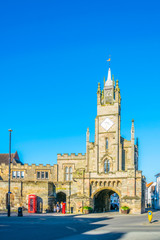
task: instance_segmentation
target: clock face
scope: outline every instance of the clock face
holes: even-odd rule
[[[112,95],[111,91],[107,91],[106,95],[108,96],[112,96]]]
[[[114,122],[107,117],[101,124],[102,127],[107,131],[113,126]]]

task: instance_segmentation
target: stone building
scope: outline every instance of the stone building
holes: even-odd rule
[[[154,203],[155,194],[156,182],[151,182],[147,184],[146,182],[145,200],[145,207],[150,207],[154,208],[155,202]]]
[[[138,144],[135,146],[135,137],[134,120],[132,120],[131,133],[131,140],[124,139],[121,135],[121,98],[119,85],[117,79],[115,87],[114,79],[111,79],[111,71],[109,67],[107,80],[104,79],[104,87],[102,91],[100,88],[100,83],[98,84],[97,97],[97,115],[95,121],[95,141],[91,143],[89,138],[90,134],[89,129],[87,129],[86,138],[86,155],[78,154],[79,155],[58,154],[57,163],[58,180],[56,184],[56,193],[60,196],[67,196],[67,206],[74,212],[79,212],[83,206],[90,206],[97,212],[110,210],[110,197],[113,193],[117,193],[119,197],[120,205],[121,206],[127,205],[130,209],[130,213],[141,213],[145,211],[145,178],[138,169]]]
[[[90,133],[88,128],[86,135],[86,154],[57,154],[57,163],[53,166],[47,165],[45,166],[41,165],[37,166],[33,164],[30,166],[26,164],[22,165],[19,162],[16,166],[12,166],[12,174],[16,171],[24,171],[24,179],[12,178],[11,186],[14,190],[15,203],[27,206],[27,200],[28,194],[37,194],[43,201],[43,209],[48,208],[52,210],[53,199],[49,200],[52,196],[57,202],[65,201],[68,212],[80,213],[85,205],[93,208],[95,212],[107,211],[110,210],[110,196],[114,193],[118,193],[120,206],[128,206],[130,209],[130,213],[142,213],[145,209],[145,178],[138,169],[138,144],[135,145],[135,139],[134,120],[132,120],[131,131],[131,140],[124,139],[121,135],[121,98],[119,85],[117,80],[115,85],[114,79],[111,78],[111,71],[109,67],[107,80],[104,79],[104,87],[102,91],[98,83],[97,98],[97,115],[95,121],[95,138],[94,142],[90,142]],[[0,207],[3,205],[2,200],[7,191],[6,185],[7,183],[7,178],[3,177],[3,171],[6,167],[3,162],[0,166],[0,175],[2,179],[0,182]],[[48,172],[47,179],[41,177],[46,174],[43,172]]]
[[[156,186],[155,190],[154,203],[154,208],[156,209],[160,209],[160,173],[159,173],[155,175],[156,179],[156,185],[155,188]]]
[[[11,155],[11,193],[10,197],[11,201],[11,209],[17,210],[17,208],[21,206],[25,209],[28,209],[28,196],[32,194],[37,195],[37,208],[38,212],[43,212],[47,209],[51,211],[53,210],[53,204],[55,200],[55,194],[54,196],[55,191],[54,182],[58,179],[55,179],[56,173],[56,165],[54,166],[49,165],[43,166],[42,164],[38,165],[32,164],[33,165],[24,164],[21,162],[18,156],[17,152]],[[4,210],[7,208],[7,204],[8,196],[7,198],[8,188],[8,172],[9,154],[0,154],[0,210]]]

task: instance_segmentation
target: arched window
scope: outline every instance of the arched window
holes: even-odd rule
[[[104,163],[104,173],[106,173],[110,171],[110,164],[109,160],[105,160]]]
[[[68,175],[69,175],[68,171],[68,167],[66,167],[65,170],[65,180],[68,181]]]
[[[69,167],[69,180],[72,181],[72,167]]]
[[[106,138],[106,151],[108,148],[108,138]]]
[[[107,160],[105,160],[104,163],[104,173],[107,173]]]
[[[109,173],[110,170],[110,164],[109,159],[107,163],[107,169]]]

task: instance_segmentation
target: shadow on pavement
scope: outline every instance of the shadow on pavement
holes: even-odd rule
[[[9,217],[0,217],[0,240],[8,239],[12,238],[18,240],[39,239],[37,240],[44,239],[50,240],[59,239],[77,239],[75,240],[82,239],[120,239],[124,233],[110,233],[96,232],[96,234],[90,231],[98,229],[102,227],[107,227],[107,220],[111,219],[113,218],[102,217],[104,218],[90,218],[84,217],[75,218],[75,216],[58,217],[54,216],[48,216],[42,215],[44,216],[39,216],[31,217],[27,216],[23,217],[16,217],[16,216],[8,218]],[[107,228],[105,229],[107,232]]]
[[[62,238],[61,240],[75,240],[73,239],[80,240],[117,240],[122,238],[125,234],[125,233],[114,232],[111,232],[103,234],[90,235],[84,234],[83,236],[83,234],[77,237],[78,236],[74,236],[66,238]]]

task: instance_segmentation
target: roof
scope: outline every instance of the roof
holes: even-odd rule
[[[22,165],[24,164],[20,161],[17,151],[16,152],[11,154],[11,163],[15,164],[20,163]],[[4,163],[4,164],[8,165],[9,163],[9,154],[0,154],[0,164]]]
[[[146,187],[148,188],[154,183],[152,182],[151,182],[147,184],[146,182]]]
[[[107,81],[105,82],[105,86],[113,86],[113,82],[111,78],[111,69],[109,67]]]
[[[154,176],[156,177],[160,176],[160,173],[159,173]]]

